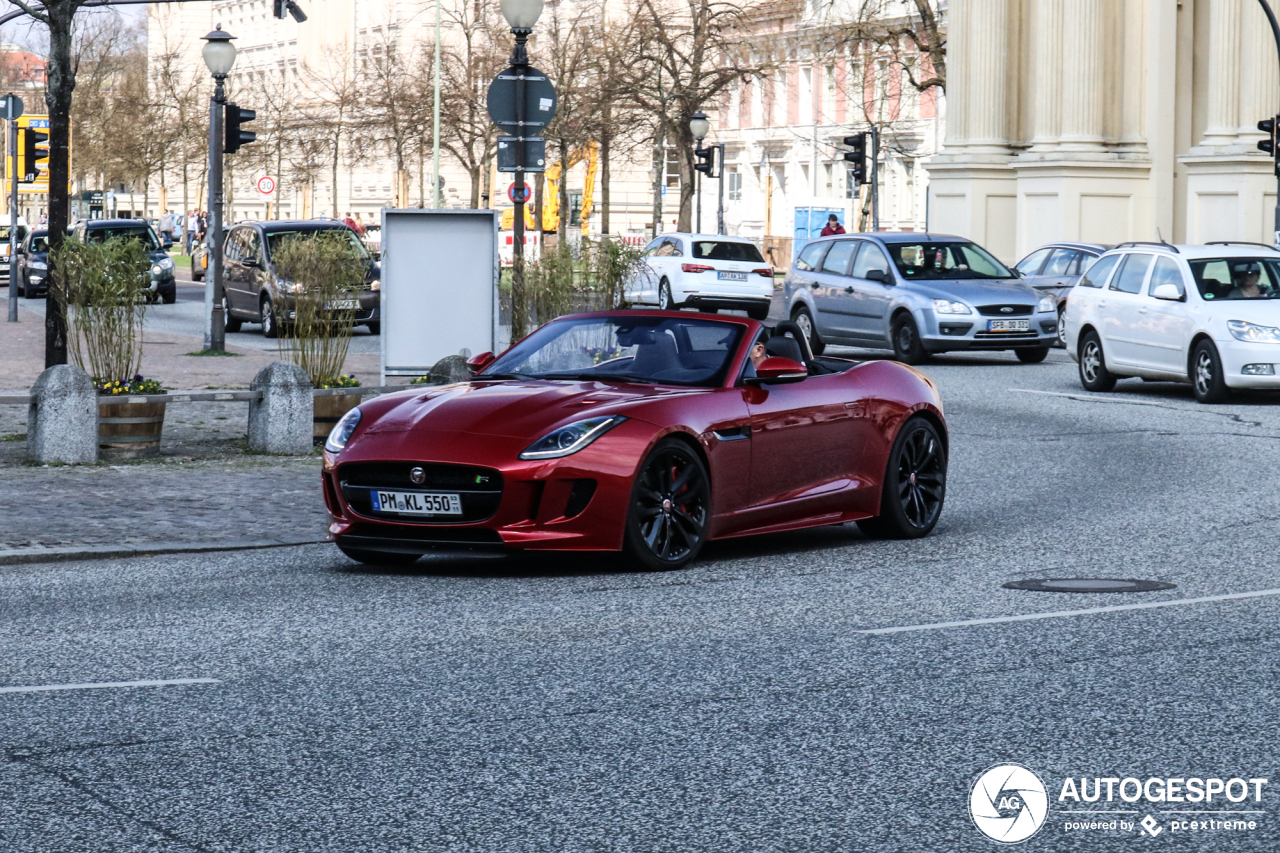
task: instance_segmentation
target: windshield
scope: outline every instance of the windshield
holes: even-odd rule
[[[87,241],[99,243],[103,243],[112,238],[130,238],[138,240],[149,250],[156,251],[161,249],[159,241],[149,226],[142,224],[135,226],[124,226],[87,229],[85,236]]]
[[[7,243],[10,238],[10,226],[0,226],[0,243]],[[19,242],[27,237],[28,229],[20,224],[17,228],[17,239]]]
[[[49,251],[48,239],[46,235],[38,235],[32,237],[29,251],[32,253],[45,253]]]
[[[998,279],[1016,278],[1016,275],[984,249],[971,242],[941,242],[907,243],[887,242],[886,248],[903,278],[909,280]]]
[[[1199,260],[1190,260],[1189,265],[1202,298],[1209,301],[1280,298],[1280,258],[1237,257]]]
[[[477,378],[558,379],[616,381],[708,387],[722,385],[744,327],[738,324],[695,319],[650,317],[637,313],[555,321],[535,332],[481,373]]]
[[[365,259],[369,257],[367,250],[358,236],[347,227],[335,227],[333,228],[311,228],[303,230],[294,230],[266,231],[268,258],[273,257],[281,245],[287,240],[300,237],[311,238],[320,233],[341,233],[346,234],[353,249],[361,258]]]
[[[756,246],[748,243],[726,242],[707,240],[694,240],[692,244],[693,250],[693,257],[697,259],[759,263],[763,263],[764,259]]]

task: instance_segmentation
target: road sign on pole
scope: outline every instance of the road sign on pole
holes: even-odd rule
[[[509,186],[508,197],[513,203],[524,202],[528,202],[532,195],[532,188],[526,184],[522,184],[523,194],[522,198],[517,198],[517,184],[513,183]]]
[[[527,136],[524,131],[540,129],[546,126],[555,116],[558,104],[558,97],[554,86],[544,73],[531,66],[521,68],[512,66],[499,74],[491,82],[487,95],[487,109],[492,120],[501,128],[517,137]],[[523,98],[517,98],[518,83],[523,83]],[[517,100],[523,100],[523,110],[517,110]]]
[[[262,194],[268,196],[273,195],[277,187],[276,180],[270,176],[262,176],[257,180],[256,185],[257,190]]]
[[[11,121],[15,120],[23,114],[24,106],[22,99],[14,94],[8,94],[0,98],[0,119]]]
[[[10,187],[9,212],[9,259],[8,322],[18,322],[17,304],[17,264],[16,260],[17,238],[17,214],[18,180],[17,170],[11,166],[9,171]],[[0,101],[0,116],[9,122],[8,147],[11,158],[17,147],[17,119],[23,114],[23,104],[20,98],[12,94],[7,94]]]

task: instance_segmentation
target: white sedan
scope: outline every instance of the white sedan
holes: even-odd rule
[[[1065,332],[1069,354],[1078,362],[1082,385],[1089,391],[1109,391],[1121,377],[1190,382],[1198,401],[1208,403],[1225,401],[1232,389],[1280,389],[1280,252],[1257,243],[1224,242],[1196,246],[1143,243],[1125,243],[1102,255],[1070,292],[1065,315]]]
[[[642,269],[629,281],[627,301],[672,310],[687,306],[713,312],[720,309],[744,310],[754,319],[764,321],[768,316],[774,289],[774,270],[764,259],[756,245],[746,238],[683,233],[672,233],[659,236],[644,251]]]

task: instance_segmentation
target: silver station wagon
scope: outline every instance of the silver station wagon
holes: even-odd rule
[[[1039,293],[983,248],[970,241],[950,235],[903,232],[880,232],[816,239],[803,248],[787,274],[784,285],[787,314],[806,333],[816,354],[829,345],[892,348],[898,361],[917,365],[934,353],[962,350],[1013,350],[1022,363],[1042,362],[1057,339],[1057,312],[1054,296]]]

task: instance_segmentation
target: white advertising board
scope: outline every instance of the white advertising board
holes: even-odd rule
[[[498,312],[498,212],[491,210],[382,210],[381,311],[381,368],[383,385],[392,377],[424,376],[439,359],[468,350],[472,355],[495,349]]]

